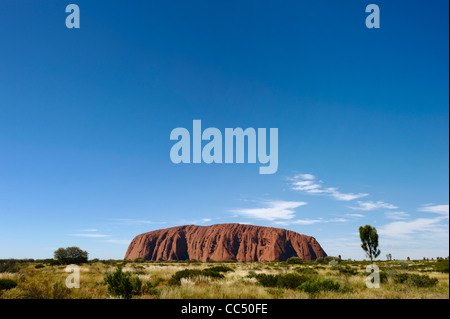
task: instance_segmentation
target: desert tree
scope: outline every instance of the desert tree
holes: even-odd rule
[[[54,258],[62,264],[79,264],[84,263],[88,261],[88,252],[83,250],[78,247],[69,247],[65,248],[61,248],[57,249],[54,253]]]
[[[360,237],[362,243],[361,246],[370,260],[373,267],[373,259],[378,257],[380,255],[380,251],[378,248],[378,236],[376,228],[369,225],[365,225],[364,227],[362,226],[359,227],[359,231]]]

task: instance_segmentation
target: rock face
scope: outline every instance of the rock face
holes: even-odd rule
[[[284,229],[238,224],[219,224],[210,226],[201,226],[189,225],[157,230],[138,235],[133,239],[126,252],[125,259],[133,260],[139,257],[149,260],[190,260],[194,259],[202,261],[214,260],[215,261],[232,260],[249,262],[254,261],[262,261],[285,260],[290,257],[296,256],[300,257],[305,261],[327,256],[325,252],[315,238]]]

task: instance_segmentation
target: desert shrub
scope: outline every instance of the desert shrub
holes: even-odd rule
[[[340,262],[341,259],[338,257],[330,256],[326,256],[324,259],[325,262],[329,262],[334,261]]]
[[[70,295],[71,291],[70,289],[60,282],[58,282],[53,285],[52,294],[52,299],[66,299]]]
[[[324,258],[322,257],[318,257],[315,261],[315,262],[320,264],[321,263],[325,263],[326,262]]]
[[[347,265],[346,266],[342,266],[339,268],[339,272],[344,275],[351,276],[356,275],[358,273],[356,269]]]
[[[297,267],[292,270],[295,270],[297,272],[299,272],[301,274],[313,276],[311,275],[318,275],[319,273],[315,270],[311,268],[305,268]]]
[[[0,273],[4,273],[6,272],[11,273],[15,273],[19,271],[20,269],[15,260],[11,259],[9,260],[2,260],[0,263]]]
[[[298,287],[298,286],[306,281],[307,281],[307,277],[301,275],[290,273],[291,274],[279,275],[277,282],[277,286],[281,288],[287,288],[294,289]]]
[[[279,275],[265,274],[257,274],[253,277],[256,278],[259,283],[265,287],[275,287],[277,286],[278,278]]]
[[[258,274],[254,276],[262,286],[266,287],[290,288],[293,289],[297,287],[302,283],[308,280],[308,277],[302,275],[290,273],[290,274],[281,275],[263,274]]]
[[[439,272],[445,273],[449,273],[449,260],[447,259],[441,259],[437,261],[435,265],[435,270]]]
[[[169,280],[169,285],[180,285],[182,277],[183,278],[193,278],[201,276],[209,277],[213,278],[220,279],[224,278],[223,274],[222,274],[218,272],[207,269],[203,270],[193,269],[185,269],[175,273]]]
[[[79,264],[84,263],[88,261],[88,252],[84,251],[77,247],[69,247],[65,248],[61,248],[57,249],[54,253],[54,259],[58,260],[60,263],[65,264]]]
[[[332,281],[334,280],[326,279],[317,279],[313,280],[310,280],[305,282],[300,285],[299,285],[298,289],[307,293],[312,294],[316,294],[323,291],[337,291],[341,288],[340,287],[339,283]]]
[[[235,271],[231,268],[227,266],[213,266],[215,267],[210,267],[204,270],[206,270],[216,272],[233,272]]]
[[[381,272],[379,273],[380,277],[380,281],[381,283],[385,283],[388,282],[388,274],[385,272]]]
[[[427,275],[422,275],[424,276],[414,274],[410,274],[409,273],[408,278],[405,282],[405,284],[416,287],[420,287],[423,288],[436,286],[438,282],[438,278],[431,278]]]
[[[134,262],[139,263],[147,262],[146,261],[143,257],[139,257],[135,259],[134,258]]]
[[[329,263],[330,266],[332,270],[340,270],[342,268],[338,261],[336,260],[331,260]]]
[[[408,274],[404,273],[400,273],[402,274],[396,274],[392,276],[394,283],[401,284],[403,284],[408,278]]]
[[[36,269],[44,268],[45,266],[45,265],[41,263],[36,265],[35,266]]]
[[[427,275],[423,275],[409,274],[403,273],[401,274],[394,274],[393,273],[392,278],[395,284],[405,284],[410,286],[419,287],[431,287],[437,285],[439,279],[435,278],[431,278]],[[383,279],[387,280],[387,276],[386,275],[386,279],[381,277],[380,278],[383,283]]]
[[[55,259],[47,259],[46,258],[45,263],[51,266],[61,265],[61,262]]]
[[[144,294],[148,294],[152,295],[155,294],[156,289],[155,288],[161,283],[162,279],[163,278],[158,277],[151,281],[147,281],[143,284],[142,289],[142,293]]]
[[[407,269],[409,266],[408,262],[403,260],[399,260],[401,261],[398,261],[398,265],[403,269]]]
[[[204,271],[203,269],[201,275],[204,276],[213,278],[220,279],[224,278],[224,275],[219,272],[208,269],[205,269]]]
[[[298,257],[291,257],[286,260],[286,262],[289,264],[302,264],[303,262],[302,258]]]
[[[16,287],[17,286],[17,282],[15,280],[11,279],[4,278],[6,279],[0,279],[0,291],[3,290],[8,290]]]
[[[142,280],[137,276],[133,276],[131,272],[122,272],[122,265],[118,265],[114,273],[106,273],[104,279],[107,285],[108,291],[111,295],[124,298],[129,299],[134,295],[137,295],[141,293],[142,284]]]

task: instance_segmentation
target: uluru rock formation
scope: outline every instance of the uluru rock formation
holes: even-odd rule
[[[149,260],[194,260],[207,261],[212,260],[216,261],[231,260],[250,262],[251,261],[269,261],[278,260],[282,261],[294,256],[300,257],[306,261],[327,256],[325,252],[315,238],[284,229],[249,225],[233,223],[234,224],[218,224],[210,226],[201,226],[189,225],[157,230],[141,234],[135,237],[130,244],[126,253],[125,259],[133,260],[139,257]]]

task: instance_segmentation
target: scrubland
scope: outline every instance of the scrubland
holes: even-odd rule
[[[248,299],[306,299],[310,298],[327,299],[449,299],[449,287],[448,259],[436,260],[390,261],[374,261],[380,270],[380,288],[370,288],[366,287],[366,279],[369,274],[365,269],[370,263],[366,261],[331,260],[292,263],[284,262],[210,262],[204,263],[195,261],[183,262],[152,262],[139,260],[135,262],[118,260],[94,261],[79,265],[80,288],[68,288],[65,283],[68,275],[65,265],[56,265],[50,262],[18,261],[4,260],[0,262],[0,299],[101,299],[118,298],[151,299],[203,299],[207,298]]]

